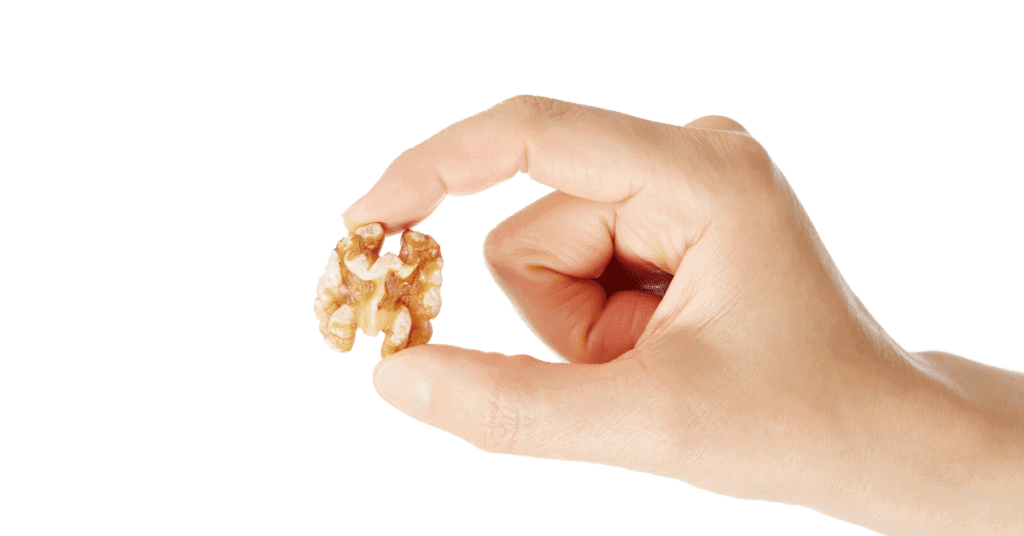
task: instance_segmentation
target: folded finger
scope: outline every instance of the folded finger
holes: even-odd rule
[[[607,269],[616,253],[614,236],[615,210],[614,206],[575,197],[555,191],[501,223],[488,237],[485,252],[496,279],[522,316],[539,337],[570,362],[583,363],[601,363],[610,361],[634,347],[660,301],[660,297],[652,293],[624,289],[645,287],[643,281],[607,281]],[[614,277],[623,278],[620,270]]]

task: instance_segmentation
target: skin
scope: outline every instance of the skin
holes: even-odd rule
[[[408,415],[458,436],[487,451],[606,464],[671,477],[719,494],[800,505],[888,534],[1024,534],[1024,375],[979,364],[950,354],[907,352],[888,336],[845,283],[789,185],[761,145],[733,120],[713,115],[680,127],[545,98],[521,95],[457,123],[397,157],[373,188],[344,214],[348,229],[379,220],[390,234],[412,226],[434,211],[446,195],[473,194],[522,172],[557,190],[507,219],[489,234],[484,250],[494,276],[531,328],[569,363],[548,363],[524,355],[510,356],[440,345],[424,345],[405,350],[378,364],[373,381],[382,397]]]

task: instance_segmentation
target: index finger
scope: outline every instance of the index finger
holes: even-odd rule
[[[511,178],[518,172],[528,173],[534,180],[573,196],[608,203],[623,201],[639,193],[663,165],[658,151],[649,151],[649,146],[663,143],[665,125],[610,111],[540,97],[520,96],[506,101],[484,112],[454,124],[402,154],[389,166],[377,183],[344,213],[345,224],[351,230],[366,223],[381,222],[389,233],[411,227],[432,213],[447,194],[458,195],[476,193]]]

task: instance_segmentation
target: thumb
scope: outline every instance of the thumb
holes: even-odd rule
[[[384,360],[375,368],[374,383],[381,396],[393,406],[414,418],[458,436],[485,451],[598,463],[649,471],[644,454],[655,455],[650,449],[645,453],[643,444],[655,445],[660,442],[647,437],[652,430],[649,408],[655,390],[644,385],[651,380],[637,360],[621,358],[606,364],[571,364],[549,363],[524,355],[508,356],[439,345],[422,345],[407,349]]]

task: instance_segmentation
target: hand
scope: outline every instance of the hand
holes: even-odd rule
[[[348,228],[379,220],[390,233],[412,226],[430,214],[446,196],[475,193],[521,172],[557,190],[505,221],[489,235],[485,248],[494,276],[532,328],[570,364],[435,345],[412,347],[378,364],[374,381],[382,397],[410,416],[457,435],[486,451],[601,463],[667,476],[722,494],[800,504],[882,530],[890,528],[899,515],[865,514],[886,509],[892,494],[907,490],[891,477],[896,470],[920,487],[937,468],[981,451],[963,436],[978,429],[969,411],[923,423],[961,393],[926,356],[907,353],[885,334],[842,279],[785,178],[763,149],[738,123],[720,116],[703,117],[681,128],[603,110],[535,97],[518,97],[452,126],[398,157],[376,185],[345,213]],[[946,467],[946,480],[969,482],[969,469]],[[908,437],[927,437],[927,445],[904,441]]]

